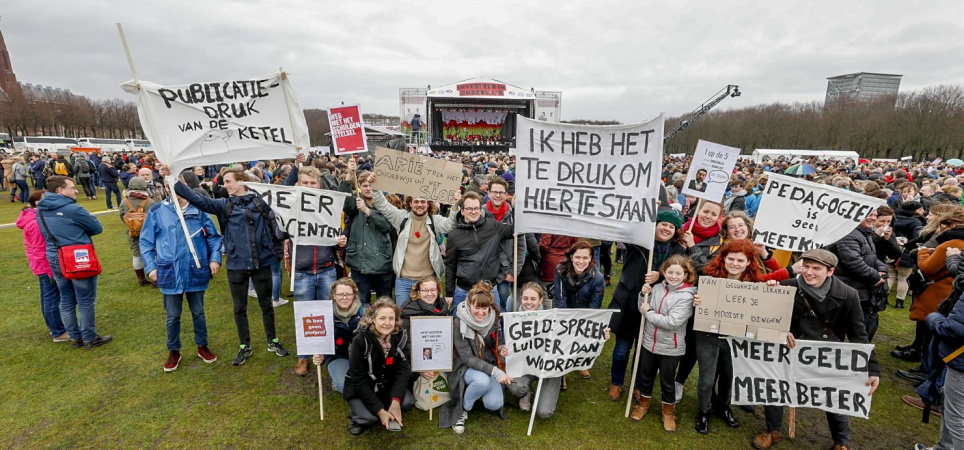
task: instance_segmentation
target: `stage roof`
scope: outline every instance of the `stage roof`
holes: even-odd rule
[[[535,100],[535,94],[530,90],[492,79],[477,77],[437,87],[428,90],[427,96],[433,98],[466,98],[489,99],[498,99]]]

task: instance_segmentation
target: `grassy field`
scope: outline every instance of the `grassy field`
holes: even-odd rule
[[[205,300],[211,348],[220,357],[215,364],[204,364],[193,352],[193,331],[186,305],[182,322],[184,358],[178,371],[166,374],[161,369],[166,357],[165,316],[159,291],[137,285],[130,264],[130,255],[121,221],[113,212],[99,216],[106,232],[94,239],[105,270],[98,281],[97,332],[114,335],[114,343],[89,351],[52,343],[40,313],[37,281],[27,266],[20,230],[14,227],[0,228],[0,271],[3,275],[1,334],[6,338],[0,350],[0,448],[306,448],[313,447],[530,448],[674,448],[715,449],[748,448],[751,438],[764,426],[761,407],[753,414],[735,410],[741,428],[730,430],[718,420],[711,420],[711,434],[703,437],[694,431],[696,370],[690,378],[679,408],[678,433],[663,433],[657,410],[638,424],[623,417],[625,402],[613,403],[607,397],[612,342],[608,343],[589,381],[570,377],[568,390],[561,395],[555,417],[536,421],[532,437],[525,436],[529,414],[510,407],[508,422],[490,413],[474,412],[462,437],[429,421],[427,413],[416,409],[405,415],[405,430],[397,434],[374,428],[358,438],[347,434],[347,404],[332,390],[325,372],[325,421],[319,421],[316,377],[299,378],[292,373],[296,357],[280,358],[267,352],[259,337],[264,336],[256,300],[249,302],[251,330],[256,352],[242,368],[230,365],[238,344],[224,272],[213,280]],[[914,442],[935,443],[940,420],[921,425],[919,412],[901,403],[900,395],[912,392],[910,383],[894,376],[894,371],[910,365],[888,356],[894,345],[910,342],[914,331],[906,310],[889,309],[883,312],[876,342],[884,369],[881,386],[873,400],[870,420],[853,419],[853,448],[882,449],[912,448]],[[830,448],[832,444],[823,412],[807,410],[797,413],[797,439],[779,444],[776,448]],[[294,352],[292,308],[289,304],[276,309],[279,338]],[[20,207],[0,195],[0,225],[14,222]],[[80,200],[90,211],[104,211],[103,197],[95,201]]]

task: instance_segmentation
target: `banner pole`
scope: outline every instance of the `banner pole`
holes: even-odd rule
[[[291,290],[293,294],[295,291],[295,276],[296,268],[296,259],[297,246],[296,242],[297,236],[291,237],[291,263],[290,261],[291,269],[291,273],[290,277],[291,285]]]
[[[316,365],[317,376],[318,382],[319,392],[318,390],[319,395],[320,413],[320,418],[323,422],[324,418],[323,393],[323,386],[321,369],[321,365]]]
[[[696,206],[696,211],[693,213],[689,228],[688,229],[683,232],[687,232],[691,231],[697,219],[697,215],[700,209],[704,199],[700,198]]]
[[[789,410],[788,431],[788,436],[791,440],[795,438],[795,408],[790,406]]]
[[[430,407],[429,410],[429,421],[432,421],[433,419],[433,412],[434,408],[432,407]]]
[[[136,71],[125,35],[123,29],[122,24],[118,22],[116,24],[126,55],[133,78],[136,84],[138,89],[140,89],[140,85],[139,78]]]
[[[518,302],[519,302],[518,297],[519,297],[518,290],[518,276],[519,272],[518,265],[518,253],[519,237],[516,233],[513,236],[513,256],[514,260],[513,271],[513,288],[512,292],[513,302],[513,311],[519,311]]]
[[[645,325],[645,315],[641,312],[641,320],[634,353],[633,354],[633,368],[632,375],[625,412],[625,417],[629,418],[633,396],[633,391],[635,387],[635,381],[637,374],[639,359],[640,359],[638,354],[641,348],[641,347]],[[647,274],[652,271],[655,242],[650,250],[649,249]],[[645,298],[648,302],[649,294],[645,294]]]
[[[527,436],[531,436],[532,431],[535,417],[541,392],[542,385],[543,381],[543,377],[539,377],[534,401],[533,401],[530,419],[528,427]]]
[[[201,268],[201,265],[188,228],[184,218],[182,209],[176,195],[174,192],[174,185],[175,183],[173,175],[166,177],[171,191],[171,199],[175,206],[178,217],[187,241],[188,247],[191,253],[197,268]]]

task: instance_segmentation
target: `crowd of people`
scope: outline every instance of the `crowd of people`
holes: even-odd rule
[[[770,172],[783,173],[795,160],[738,161],[722,202],[699,201],[682,193],[689,159],[665,157],[653,248],[593,239],[590,230],[573,230],[572,236],[526,233],[513,238],[514,158],[509,155],[442,153],[434,155],[464,164],[462,194],[451,206],[380,190],[371,157],[343,158],[316,155],[281,161],[254,161],[195,168],[174,175],[149,155],[48,154],[10,156],[11,200],[25,203],[19,221],[31,269],[39,279],[43,317],[54,341],[90,349],[112,342],[96,328],[97,276],[70,280],[61,269],[62,247],[87,244],[104,229],[98,220],[75,202],[81,188],[93,200],[103,186],[107,205],[126,225],[137,283],[159,289],[167,315],[167,357],[162,369],[174,372],[181,362],[180,317],[185,296],[192,316],[198,356],[210,364],[218,358],[209,347],[203,294],[224,267],[240,346],[232,364],[240,366],[253,356],[247,309],[249,296],[258,299],[267,350],[281,358],[290,354],[278,337],[274,309],[282,304],[282,273],[294,279],[293,301],[330,299],[334,302],[336,349],[332,355],[298,355],[293,372],[305,377],[311,364],[326,366],[334,389],[342,394],[351,410],[348,431],[356,436],[379,424],[390,430],[403,426],[403,413],[414,407],[413,384],[446,377],[451,399],[441,407],[439,426],[464,434],[471,411],[489,410],[505,418],[508,403],[530,411],[534,402],[533,377],[510,377],[505,370],[506,349],[500,316],[503,311],[605,307],[606,287],[616,282],[607,306],[616,310],[605,338],[614,337],[608,398],[615,402],[630,394],[636,402],[630,417],[637,421],[647,416],[658,378],[661,419],[667,433],[677,430],[677,410],[686,380],[697,366],[695,430],[711,434],[713,416],[732,429],[740,425],[730,405],[733,364],[728,344],[717,335],[692,329],[698,276],[796,286],[788,347],[800,339],[870,343],[879,327],[878,313],[887,307],[907,309],[916,329],[914,342],[895,348],[892,356],[922,365],[899,371],[897,375],[916,382],[934,378],[945,394],[933,406],[909,391],[903,401],[943,416],[938,448],[964,448],[964,358],[950,358],[938,376],[929,362],[947,357],[964,344],[964,307],[956,301],[964,291],[964,210],[959,169],[940,164],[809,160],[816,170],[806,179],[887,201],[849,234],[830,246],[797,254],[781,265],[773,250],[753,242],[754,219]],[[245,186],[250,181],[346,192],[344,226],[335,246],[292,246],[265,200]],[[454,366],[448,374],[411,372],[409,338],[411,316],[454,316]],[[754,448],[769,448],[782,440],[783,408],[767,406],[762,431],[750,441]],[[566,377],[543,379],[536,415],[550,419],[567,384]],[[850,417],[827,413],[834,449],[849,449]],[[866,386],[871,395],[879,384],[880,366],[872,356]],[[637,359],[639,368],[632,392],[625,392],[628,364]],[[185,242],[191,238],[201,264],[197,266]],[[613,281],[613,248],[622,273]],[[178,218],[174,202],[183,210],[187,235]],[[576,372],[579,378],[592,378],[589,370]]]

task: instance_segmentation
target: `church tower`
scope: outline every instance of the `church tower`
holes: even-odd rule
[[[2,31],[0,31],[0,90],[7,92],[14,92],[20,90],[20,86],[19,85],[12,67],[11,61],[3,38]]]

